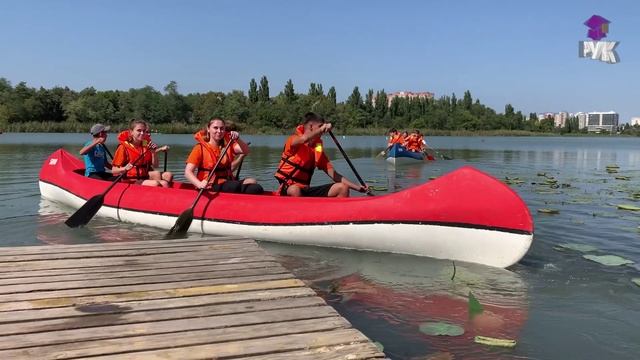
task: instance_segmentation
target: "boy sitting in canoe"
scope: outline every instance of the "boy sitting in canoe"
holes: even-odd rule
[[[304,115],[304,124],[297,127],[296,132],[287,139],[275,177],[280,184],[278,192],[282,195],[316,197],[348,197],[350,189],[366,193],[367,187],[355,184],[340,174],[335,170],[324,152],[321,135],[332,129],[331,123],[325,123],[324,119],[311,111]],[[322,170],[335,182],[318,186],[310,186],[311,178],[316,167]]]
[[[115,176],[105,170],[105,168],[113,168],[106,158],[106,149],[104,144],[107,138],[110,127],[102,124],[96,124],[91,127],[90,132],[93,138],[83,145],[85,146],[78,153],[83,156],[83,158],[85,165],[85,176],[96,179],[105,180],[114,180]]]

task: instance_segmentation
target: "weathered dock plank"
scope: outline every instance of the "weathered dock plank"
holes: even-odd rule
[[[374,344],[339,315],[301,281],[295,278],[252,240],[238,237],[217,237],[198,239],[145,241],[129,243],[120,243],[9,248],[0,255],[0,359],[208,359],[217,358],[280,359],[372,359],[385,357]]]

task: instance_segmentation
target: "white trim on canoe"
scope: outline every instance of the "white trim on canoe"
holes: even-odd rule
[[[261,240],[285,243],[321,246],[397,253],[463,261],[504,268],[515,264],[526,254],[532,242],[533,235],[485,229],[428,224],[384,223],[308,225],[265,225],[243,224],[195,219],[188,232],[216,235],[239,235]],[[108,217],[122,221],[147,225],[170,230],[178,217],[166,215],[120,209],[103,205],[98,213],[101,216]],[[77,209],[87,201],[55,185],[40,181],[39,185],[41,194],[44,198],[64,204]]]

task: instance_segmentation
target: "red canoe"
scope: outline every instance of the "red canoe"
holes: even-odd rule
[[[260,195],[206,193],[199,201],[194,212],[195,218],[189,231],[217,235],[239,235],[268,241],[399,253],[472,262],[498,267],[507,267],[517,262],[526,254],[533,240],[533,222],[527,206],[513,190],[498,180],[470,166],[466,166],[425,184],[391,194],[373,197],[333,198],[295,198],[276,196],[271,193]],[[98,214],[124,221],[169,229],[175,222],[180,213],[191,206],[197,193],[191,185],[175,182],[172,188],[155,188],[123,183],[118,184],[106,195],[104,204]],[[111,183],[83,177],[83,162],[63,149],[59,149],[49,156],[43,164],[39,178],[40,191],[44,198],[78,208],[88,199],[106,189]]]

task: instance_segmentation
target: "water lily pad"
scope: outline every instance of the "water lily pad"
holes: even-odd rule
[[[631,281],[637,285],[640,286],[640,278],[632,278]]]
[[[640,207],[628,204],[621,204],[617,205],[617,208],[621,210],[638,211],[640,211]]]
[[[475,336],[474,341],[474,342],[486,345],[512,348],[516,346],[516,341],[511,339],[503,339],[481,336]]]
[[[377,341],[375,341],[374,344],[378,349],[380,351],[384,351],[384,347],[383,344]]]
[[[433,180],[437,178],[437,176],[431,176],[430,175],[429,180]]]
[[[573,243],[562,243],[564,244],[559,244],[557,245],[563,248],[581,252],[589,252],[593,251],[598,250],[595,246],[583,244]]]
[[[387,191],[388,189],[388,187],[382,186],[369,186],[370,189],[374,191]]]
[[[420,324],[419,329],[422,333],[429,335],[440,336],[440,335],[447,336],[459,336],[464,334],[464,329],[458,325],[442,322],[427,322]]]
[[[607,167],[605,168],[619,168],[619,165],[615,164],[610,164],[605,166]]]
[[[542,209],[538,209],[536,210],[540,213],[551,214],[559,214],[559,210],[555,209],[545,208],[540,208]]]
[[[615,179],[620,180],[622,180],[629,181],[631,178],[627,176],[623,176],[619,175],[620,176],[615,176]]]
[[[607,266],[618,266],[628,264],[633,264],[634,262],[630,260],[614,255],[583,255],[584,258],[601,264]]]
[[[539,172],[538,171],[537,176],[545,177],[546,175],[546,173],[544,172]]]

